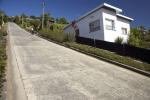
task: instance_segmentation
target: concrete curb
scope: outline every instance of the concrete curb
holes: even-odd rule
[[[12,75],[11,66],[11,59],[10,61],[11,57],[10,58],[11,55],[10,50],[11,52],[10,47],[10,42],[8,38],[10,37],[7,35],[7,47],[6,51],[7,55],[7,70],[6,74],[7,86],[7,93],[6,100],[13,100],[13,91],[12,93],[13,89],[12,82],[12,78],[11,73]],[[8,31],[7,34],[9,33]]]
[[[15,52],[14,48],[14,44],[12,40],[12,37],[10,37],[10,33],[9,33],[10,31],[8,31],[8,49],[9,47],[8,52],[9,53],[8,60],[9,64],[8,69],[8,74],[9,78],[8,76],[9,83],[8,85],[12,84],[11,85],[11,87],[8,87],[8,90],[10,90],[8,94],[9,97],[6,99],[11,100],[27,100],[27,98],[24,87],[23,83],[19,69],[19,68]],[[8,30],[9,30],[9,26],[8,25]]]
[[[125,68],[135,72],[141,74],[145,76],[150,77],[150,73],[146,71],[139,69],[136,68],[131,66],[120,63],[109,59],[98,56],[90,53],[88,53],[84,51],[82,51],[76,48],[70,47],[67,46],[61,43],[48,39],[45,38],[39,35],[35,35],[39,37],[40,37],[49,41],[57,44],[65,47],[76,51],[82,53],[83,53],[90,56],[94,57],[94,58],[108,62],[112,64],[114,64],[123,68]]]

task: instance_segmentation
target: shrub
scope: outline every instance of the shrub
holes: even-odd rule
[[[7,56],[6,58],[6,51],[4,43],[3,46],[1,43],[0,48],[0,60],[6,60]]]
[[[50,30],[46,29],[41,30],[39,31],[39,35],[45,38],[49,39],[59,42],[63,43],[61,42],[69,42],[67,41],[71,42],[74,42],[75,40],[75,38],[73,34],[67,33],[69,34],[62,32],[64,31],[57,31],[59,30],[55,31]]]
[[[6,62],[5,60],[0,60],[0,73],[1,71],[0,76],[2,76],[5,70]]]
[[[1,100],[1,95],[3,84],[3,83],[5,80],[5,71],[6,61],[4,60],[0,60],[0,98]]]
[[[0,96],[1,98],[2,86],[3,88],[3,83],[5,80],[5,73],[6,59],[6,54],[5,45],[4,44],[0,44]]]
[[[6,41],[6,37],[5,37],[7,34],[6,30],[6,26],[3,26],[1,30],[0,28],[0,43],[4,43],[4,45]]]
[[[54,31],[52,30],[59,31],[59,30],[63,31],[63,29],[65,25],[66,24],[61,24],[55,23],[51,25],[50,26],[50,30]]]
[[[6,39],[3,37],[7,35],[7,33],[6,29],[7,31],[6,27],[7,28],[5,24],[0,31],[0,100],[1,98],[1,93],[2,91],[3,83],[5,80],[5,69],[7,56],[6,55],[6,41],[2,41]]]
[[[56,31],[52,31],[47,29],[44,29],[39,31],[39,35],[41,35],[41,36],[46,38],[49,39],[59,42],[63,42],[65,37],[64,33],[61,31],[60,32]]]
[[[76,44],[78,43],[73,42],[74,38],[74,35],[70,33],[66,34],[64,32],[60,31],[51,31],[47,29],[44,29],[38,32],[41,34],[39,35],[45,38],[50,39],[55,41],[60,42],[67,46],[68,47],[72,47],[78,49],[78,50],[86,52],[92,54],[96,55],[100,57],[102,57],[115,61],[119,62],[123,64],[129,65],[133,67],[147,71],[149,71],[150,73],[150,64],[142,62],[139,62],[132,58],[121,56],[115,53],[113,53],[109,51],[93,47],[86,45],[80,44]],[[122,43],[123,39],[122,39],[118,37],[118,39],[116,40],[118,43]]]
[[[40,25],[40,21],[38,20],[31,20],[30,23],[30,25],[32,25],[35,31],[38,31]]]
[[[65,33],[64,43],[65,42],[75,42],[75,34],[71,33]]]
[[[5,36],[7,35],[7,31],[6,26],[3,26],[1,30],[0,28],[0,37]]]
[[[121,37],[117,37],[115,41],[115,43],[122,44],[123,42],[123,38]]]
[[[131,33],[129,35],[128,44],[131,45],[138,47],[147,48],[149,48],[149,43],[145,40],[147,40],[149,35],[147,34],[146,33],[147,37],[145,37],[145,36],[139,29],[133,28],[135,29],[131,29]],[[144,38],[145,38],[145,39],[144,40]]]

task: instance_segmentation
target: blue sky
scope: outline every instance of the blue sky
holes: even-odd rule
[[[136,20],[131,23],[132,27],[143,25],[148,28],[150,28],[150,0],[45,0],[46,4],[46,12],[49,12],[54,18],[65,17],[70,21],[82,15],[92,9],[104,2],[111,4],[120,8],[123,9],[123,14],[125,14],[125,15],[133,18]],[[28,15],[33,15],[37,16],[41,15],[42,9],[42,0],[0,0],[0,9],[6,12],[6,14],[11,15],[9,16],[19,15],[22,13],[24,13]]]

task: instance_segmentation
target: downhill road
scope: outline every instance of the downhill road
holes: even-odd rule
[[[8,38],[9,42],[8,47],[9,45],[9,58],[8,75],[8,79],[10,79],[10,83],[7,85],[13,85],[8,87],[10,91],[8,91],[9,96],[14,100],[150,100],[150,78],[144,76],[126,69],[120,67],[94,58],[72,50],[45,40],[36,36],[32,35],[13,23],[8,23],[8,28],[9,36]]]

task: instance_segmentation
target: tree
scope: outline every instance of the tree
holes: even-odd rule
[[[146,35],[145,33],[145,36],[144,40],[148,42],[150,42],[150,33],[149,31]]]
[[[66,18],[63,17],[59,19],[56,19],[56,22],[60,24],[68,24],[68,22]]]
[[[129,36],[128,43],[128,44],[138,47],[148,48],[148,43],[141,37],[143,37],[141,31],[136,28],[132,28],[134,29],[131,29],[131,32]]]
[[[31,20],[30,23],[32,25],[35,31],[36,29],[36,32],[39,28],[40,24],[40,20]]]
[[[138,27],[140,30],[145,30],[145,27],[142,25]]]
[[[20,19],[22,26],[25,26],[26,20],[26,18],[29,16],[26,16],[23,12],[21,15],[21,21]]]
[[[36,16],[32,15],[33,16],[29,16],[31,17],[29,18],[36,19]]]
[[[56,23],[59,23],[59,19],[57,18],[55,19]]]
[[[14,22],[14,17],[12,16],[8,16],[8,21],[10,22]]]
[[[4,21],[3,22],[3,18],[5,14],[4,12],[0,10],[0,27],[2,25]]]
[[[21,15],[22,18],[27,18],[28,16],[23,13]]]
[[[5,23],[8,22],[8,16],[6,15],[4,15],[3,20]]]
[[[4,15],[5,14],[4,11],[0,10],[0,16]]]
[[[20,24],[20,17],[19,16],[15,16],[14,18],[14,22],[17,24]]]
[[[150,29],[148,29],[149,34],[150,33]]]
[[[140,31],[138,29],[134,28],[135,29],[131,29],[131,32],[129,36],[128,43],[128,44],[139,47],[140,45],[140,40],[141,42],[140,37]]]
[[[50,19],[50,14],[49,13],[45,13],[44,16],[44,26],[47,27],[48,27],[48,22]]]
[[[49,20],[51,20],[53,18],[49,16],[51,15],[49,13],[45,13],[44,16],[44,28],[49,28]],[[42,20],[43,16],[41,16],[41,24],[42,24]],[[41,26],[42,26],[43,25],[41,25]]]

